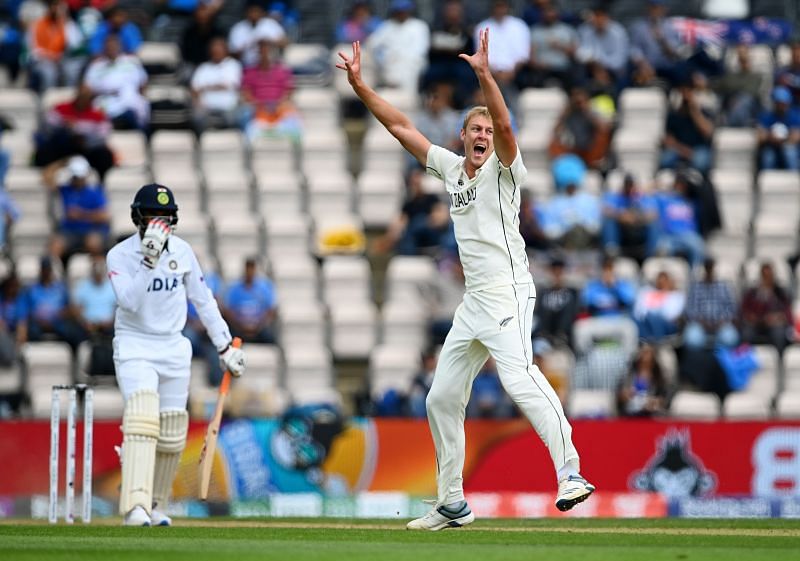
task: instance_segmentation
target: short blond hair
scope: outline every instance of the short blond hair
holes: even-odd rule
[[[491,114],[486,106],[473,106],[467,113],[464,118],[462,126],[462,130],[466,130],[469,123],[474,117],[479,116],[483,116],[490,120],[491,120]]]

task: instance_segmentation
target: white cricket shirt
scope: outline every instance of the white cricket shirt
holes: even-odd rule
[[[206,284],[196,256],[188,243],[174,235],[169,237],[167,247],[162,254],[156,267],[152,271],[142,264],[141,242],[138,232],[113,247],[107,254],[107,268],[118,306],[115,321],[115,336],[132,335],[144,335],[171,337],[181,334],[186,322],[188,304],[187,297],[194,304],[211,340],[217,349],[223,349],[231,340],[230,331],[220,312],[210,289]]]
[[[428,174],[443,180],[450,200],[450,214],[454,223],[455,235],[465,276],[465,285],[468,292],[488,289],[500,286],[532,282],[524,241],[519,231],[520,189],[527,174],[519,150],[510,167],[503,166],[494,151],[477,171],[474,178],[469,179],[464,166],[465,158],[436,145],[431,145],[427,155],[426,170]]]

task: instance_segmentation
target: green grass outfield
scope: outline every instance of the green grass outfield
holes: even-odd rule
[[[457,559],[487,561],[541,560],[554,561],[640,561],[677,560],[741,561],[752,560],[781,561],[800,560],[800,520],[588,519],[480,520],[468,528],[446,530],[434,533],[405,531],[404,521],[382,520],[378,521],[315,519],[234,519],[177,520],[173,528],[126,528],[119,526],[119,519],[105,519],[86,527],[77,522],[73,527],[19,520],[5,520],[0,523],[0,559],[9,561],[46,560],[73,561],[114,560],[173,561],[247,561],[251,560],[322,561],[358,560],[381,561],[416,561]]]

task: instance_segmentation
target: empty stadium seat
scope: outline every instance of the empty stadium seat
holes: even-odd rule
[[[231,404],[231,414],[238,416],[254,416],[258,417],[279,415],[287,404],[288,397],[283,389],[282,361],[280,349],[274,345],[269,345],[249,343],[246,347],[248,366],[246,375],[235,380],[231,386],[230,394]]]
[[[330,333],[330,345],[334,358],[342,360],[366,360],[377,341],[377,315],[374,304],[368,301],[359,302],[355,301],[329,301]]]
[[[356,301],[369,301],[371,293],[371,274],[369,262],[364,257],[332,256],[324,260],[322,266],[322,283],[323,293],[327,302],[331,303],[337,299],[344,299]]]
[[[715,153],[715,165],[717,169],[734,170],[750,173],[754,169],[757,141],[755,129],[720,127],[715,130],[713,140],[713,146]]]
[[[371,350],[369,357],[368,375],[371,394],[376,397],[384,394],[387,390],[392,389],[403,392],[407,392],[411,386],[414,377],[421,367],[420,362],[420,355],[402,344],[380,344]]]
[[[800,420],[800,391],[785,391],[776,399],[776,417],[780,419],[787,419]]]
[[[576,389],[570,392],[567,409],[569,418],[601,418],[612,417],[616,415],[615,397],[614,392],[605,390],[596,390]]]
[[[671,417],[676,418],[704,420],[713,420],[719,418],[720,412],[720,403],[719,399],[715,394],[682,390],[676,393],[671,402],[669,411]]]
[[[723,403],[723,414],[725,418],[733,420],[766,420],[771,416],[770,405],[770,398],[757,394],[748,392],[744,393],[734,393],[727,395]]]
[[[69,346],[65,342],[49,341],[30,342],[23,345],[21,351],[27,374],[27,383],[30,394],[32,414],[37,418],[44,418],[49,417],[52,386],[71,384],[73,380],[72,354]]]

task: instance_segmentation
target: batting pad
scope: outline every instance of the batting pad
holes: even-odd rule
[[[137,505],[142,506],[149,514],[152,502],[153,479],[157,440],[160,434],[159,411],[159,395],[151,390],[141,390],[131,394],[125,405],[123,417],[122,477],[119,512],[124,515]]]
[[[153,494],[153,508],[158,507],[161,511],[165,510],[170,496],[175,475],[187,437],[189,416],[186,410],[173,410],[171,411],[162,411],[160,415],[160,433],[156,449]]]

